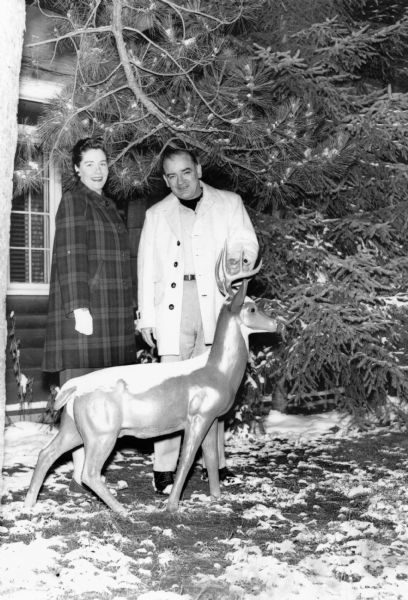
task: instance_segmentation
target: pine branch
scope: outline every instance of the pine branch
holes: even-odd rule
[[[135,98],[145,106],[149,113],[153,115],[161,122],[165,122],[166,118],[153,102],[148,99],[137,83],[133,73],[127,53],[122,31],[123,27],[121,14],[122,6],[122,0],[113,0],[112,21],[112,32],[114,36],[122,66],[125,72],[128,84],[135,96]]]

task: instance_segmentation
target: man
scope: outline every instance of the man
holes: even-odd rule
[[[162,167],[164,180],[172,193],[147,210],[141,235],[138,253],[138,304],[139,314],[138,327],[145,342],[152,348],[156,345],[162,362],[185,360],[203,353],[212,344],[218,315],[224,299],[217,287],[215,276],[215,265],[219,254],[227,240],[227,254],[230,261],[238,260],[243,252],[249,269],[254,264],[258,253],[258,244],[253,227],[240,196],[232,192],[215,189],[201,181],[202,169],[194,153],[184,148],[166,147],[162,154]],[[154,446],[154,486],[157,492],[163,494],[170,493],[179,453],[181,436],[179,435],[157,439]],[[229,472],[225,465],[224,445],[224,424],[220,421],[218,438],[220,479],[227,479]]]

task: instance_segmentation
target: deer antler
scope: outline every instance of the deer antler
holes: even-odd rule
[[[260,260],[259,264],[252,269],[249,269],[249,265],[244,257],[244,250],[241,251],[239,259],[232,258],[228,258],[227,241],[226,241],[216,263],[215,272],[216,280],[219,291],[225,296],[231,298],[234,294],[233,283],[238,280],[243,279],[250,279],[257,273],[258,273],[262,266],[262,260]]]

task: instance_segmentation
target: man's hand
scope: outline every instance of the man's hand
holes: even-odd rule
[[[154,328],[143,328],[142,327],[141,332],[142,337],[146,344],[152,348],[156,347],[156,329]]]
[[[246,272],[251,271],[254,267],[258,254],[258,250],[245,243],[244,241],[227,242],[227,254],[226,258],[227,272],[230,275],[234,275],[240,272],[241,269]]]
[[[74,309],[75,326],[75,330],[80,333],[86,335],[92,335],[93,331],[93,320],[88,308]]]

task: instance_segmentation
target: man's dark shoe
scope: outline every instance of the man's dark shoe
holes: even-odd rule
[[[228,481],[234,479],[236,476],[234,472],[233,472],[225,466],[219,469],[219,477],[220,481]]]
[[[222,481],[227,481],[231,480],[235,478],[235,474],[225,466],[219,469],[219,480]],[[201,480],[206,481],[208,481],[208,470],[204,467],[201,472]]]
[[[162,495],[169,495],[171,491],[174,481],[174,472],[169,472],[153,471],[153,486],[157,494]]]

